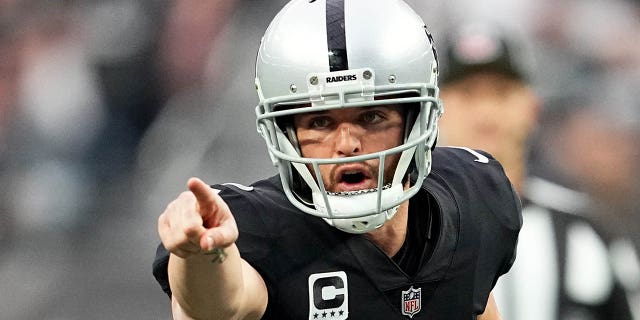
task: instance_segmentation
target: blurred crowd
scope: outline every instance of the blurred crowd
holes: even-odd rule
[[[156,220],[167,202],[184,189],[189,176],[199,176],[206,181],[247,183],[276,173],[256,132],[254,108],[257,102],[253,80],[255,54],[265,27],[286,0],[156,0],[126,1],[0,0],[0,217],[0,318],[13,319],[170,319],[169,302],[151,276],[150,267],[157,242]],[[455,25],[471,19],[491,20],[506,27],[526,45],[517,53],[541,102],[540,122],[529,142],[527,171],[575,191],[579,197],[556,199],[565,206],[577,206],[606,234],[612,257],[620,268],[640,265],[640,56],[640,2],[632,0],[407,0],[421,15],[433,33],[436,44]],[[622,284],[640,286],[640,273],[630,279],[621,279]],[[635,310],[640,320],[640,295]]]

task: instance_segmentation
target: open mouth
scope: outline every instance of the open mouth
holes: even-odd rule
[[[332,191],[353,191],[362,189],[366,189],[370,188],[375,187],[375,181],[373,181],[371,176],[366,169],[360,166],[353,166],[351,167],[343,167],[339,169],[336,175],[335,181],[337,181],[337,185],[333,189]]]
[[[377,181],[373,178],[374,174],[369,171],[366,166],[361,165],[357,165],[347,165],[337,168],[337,171],[334,176],[335,183],[328,194],[333,195],[353,195],[377,191]]]
[[[348,172],[344,172],[341,176],[341,177],[340,181],[349,184],[357,184],[363,182],[366,178],[365,174],[359,171],[350,171]]]

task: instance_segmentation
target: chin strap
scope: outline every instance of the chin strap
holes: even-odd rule
[[[399,204],[375,214],[377,207],[378,192],[381,192],[382,199],[382,203],[396,203],[402,198],[404,191],[402,184],[395,184],[384,190],[373,189],[374,191],[350,196],[336,195],[326,195],[333,212],[334,218],[323,218],[327,223],[345,232],[357,234],[364,233],[377,229],[394,216],[397,211]],[[314,202],[316,209],[322,212],[327,212],[325,205],[323,195],[319,193],[313,193]],[[361,212],[371,212],[371,214],[360,217],[352,218],[341,218],[359,214]]]

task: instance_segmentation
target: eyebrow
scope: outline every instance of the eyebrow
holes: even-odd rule
[[[296,116],[310,116],[321,115],[328,114],[329,112],[329,110],[318,110],[320,111],[316,111],[301,113],[294,115]]]

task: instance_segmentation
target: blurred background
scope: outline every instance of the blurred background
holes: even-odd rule
[[[276,173],[255,128],[254,107],[257,102],[253,80],[253,64],[261,36],[270,21],[286,0],[141,0],[137,1],[109,0],[64,1],[0,0],[0,319],[171,319],[169,301],[154,280],[150,270],[157,244],[156,219],[169,201],[185,188],[189,176],[198,176],[211,183],[226,182],[248,183]],[[531,142],[530,171],[583,193],[588,200],[589,213],[614,239],[619,234],[640,249],[640,2],[632,0],[417,0],[407,1],[422,16],[437,41],[450,28],[466,20],[481,18],[498,22],[523,39],[521,58],[544,105],[538,130]],[[637,256],[622,251],[623,264],[639,264]]]

